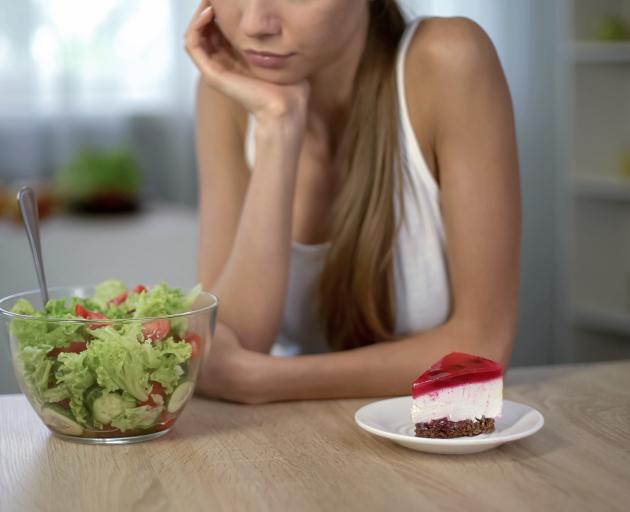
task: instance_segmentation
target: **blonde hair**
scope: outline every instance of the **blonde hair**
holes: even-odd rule
[[[400,160],[399,116],[395,67],[398,45],[405,28],[405,20],[395,0],[373,0],[369,2],[370,18],[366,45],[355,81],[355,97],[349,118],[349,150],[342,169],[341,189],[334,205],[332,233],[332,245],[326,260],[320,282],[319,297],[319,313],[329,345],[336,350],[348,349],[394,338],[396,315],[394,280],[394,249],[402,215],[397,220],[395,198],[399,200],[400,212],[404,212],[402,188],[405,177],[405,169]]]

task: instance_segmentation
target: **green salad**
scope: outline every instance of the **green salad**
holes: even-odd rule
[[[161,283],[149,289],[140,284],[131,290],[120,280],[108,280],[98,285],[93,296],[86,298],[71,297],[50,300],[43,311],[37,311],[29,301],[19,298],[11,312],[37,318],[31,319],[13,318],[10,327],[11,335],[17,339],[16,359],[18,371],[31,401],[36,407],[45,423],[55,430],[68,435],[94,435],[99,432],[112,436],[151,432],[168,428],[193,391],[194,384],[190,375],[190,365],[200,352],[201,336],[188,330],[188,321],[183,317],[124,322],[119,320],[162,317],[190,311],[201,290],[199,285],[187,294]]]

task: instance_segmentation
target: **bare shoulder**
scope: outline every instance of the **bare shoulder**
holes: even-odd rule
[[[456,17],[446,18],[436,17],[423,20],[419,25],[411,41],[407,57],[406,67],[409,73],[416,74],[421,72],[425,79],[438,82],[445,79],[462,78],[468,78],[476,73],[501,72],[501,67],[496,50],[490,38],[481,26],[472,20],[464,17]]]
[[[476,22],[464,17],[441,18],[437,17],[423,20],[419,25],[410,43],[405,64],[408,102],[412,113],[422,108],[422,104],[430,97],[435,116],[439,114],[445,103],[450,103],[454,100],[473,93],[476,86],[483,86],[484,90],[507,91],[507,85],[501,64],[495,47],[487,33]]]
[[[451,122],[459,122],[453,112],[466,112],[466,105],[480,100],[473,96],[480,91],[490,94],[509,96],[508,88],[495,47],[486,32],[476,23],[468,18],[460,17],[444,18],[436,17],[422,20],[410,42],[405,61],[405,88],[410,120],[429,169],[439,183],[441,179],[438,161],[437,139],[443,124]]]

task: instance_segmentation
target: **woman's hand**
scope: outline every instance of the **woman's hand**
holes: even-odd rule
[[[249,404],[259,404],[269,400],[260,384],[264,384],[266,372],[272,361],[272,357],[267,355],[250,351],[243,348],[234,332],[222,323],[218,323],[210,348],[205,354],[197,386],[196,393],[208,397]]]
[[[202,0],[192,19],[186,34],[186,49],[207,84],[236,101],[255,116],[259,122],[278,118],[289,119],[304,125],[306,117],[310,87],[306,80],[288,85],[279,85],[252,77],[241,57],[226,39],[216,23],[214,9],[208,0]]]

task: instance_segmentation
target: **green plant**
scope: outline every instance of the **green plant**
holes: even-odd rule
[[[82,149],[71,162],[57,173],[56,184],[60,195],[69,202],[78,202],[88,201],[96,197],[109,196],[120,196],[135,200],[138,195],[141,183],[141,171],[136,159],[129,149],[107,150]]]
[[[630,30],[626,24],[620,18],[612,16],[608,16],[599,20],[597,31],[597,38],[603,41],[615,41],[624,40],[630,38]]]
[[[628,152],[622,157],[621,164],[621,172],[622,176],[623,176],[630,179],[630,152]]]

